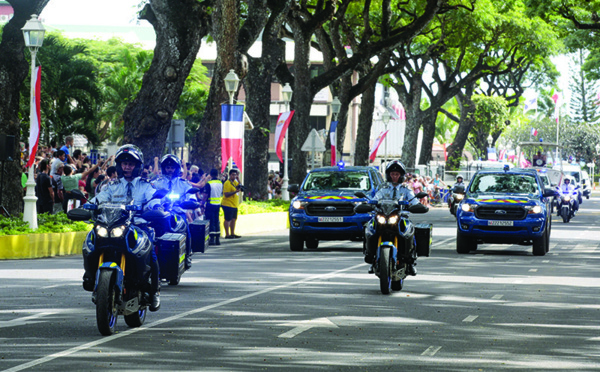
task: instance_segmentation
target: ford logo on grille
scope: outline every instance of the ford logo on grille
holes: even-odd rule
[[[336,211],[336,207],[332,206],[327,206],[326,208],[325,206],[325,211],[331,212]]]
[[[508,212],[505,210],[495,210],[495,212],[493,213],[498,214],[505,214]]]

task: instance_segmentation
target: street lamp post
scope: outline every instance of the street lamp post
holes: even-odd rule
[[[285,135],[285,149],[284,170],[284,174],[282,188],[282,198],[285,202],[290,200],[288,188],[289,184],[288,171],[289,146],[288,142],[289,138],[289,127]],[[282,90],[282,97],[285,104],[285,111],[287,112],[289,109],[289,103],[292,97],[293,91],[289,83],[286,83]]]
[[[493,138],[491,134],[489,134],[488,138],[487,136],[488,148],[490,148],[492,147]],[[489,161],[490,160],[489,157],[489,149],[486,155],[486,159]]]
[[[37,50],[42,46],[45,32],[43,25],[36,14],[32,14],[30,20],[28,20],[22,30],[24,37],[26,47],[29,48],[31,56],[31,78],[30,101],[30,126],[35,124],[32,121],[35,116],[36,105],[35,102],[35,91],[34,76]],[[37,198],[35,195],[34,164],[32,164],[28,171],[28,179],[26,184],[27,188],[27,193],[24,199],[24,209],[23,220],[28,223],[31,229],[38,229],[36,204]],[[35,157],[30,148],[30,157]]]
[[[388,129],[388,124],[390,120],[391,116],[387,108],[387,106],[382,116],[382,120],[384,124],[385,128],[386,133]],[[388,137],[387,134],[384,140],[385,141],[384,150],[384,163],[387,164],[387,153],[388,155],[387,148],[387,139]]]
[[[333,121],[337,121],[338,119],[338,115],[340,111],[341,107],[341,103],[337,96],[334,96],[334,97],[331,103]],[[335,157],[336,161],[337,162],[342,160],[337,158],[337,150],[338,148],[336,143],[331,145],[335,146],[336,152],[336,154],[331,154],[332,157]],[[337,142],[337,133],[333,138],[336,142]]]
[[[235,72],[234,69],[230,69],[229,73],[228,73],[224,79],[225,85],[226,90],[229,95],[229,104],[232,105],[235,92],[237,91],[240,79],[239,78]]]

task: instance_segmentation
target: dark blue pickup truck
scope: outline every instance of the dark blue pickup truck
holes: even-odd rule
[[[465,197],[459,206],[457,213],[457,232],[456,249],[458,253],[466,253],[476,250],[480,243],[533,245],[533,255],[542,256],[548,252],[551,227],[551,209],[550,204],[556,190],[550,188],[545,188],[537,172],[531,169],[510,169],[506,168],[502,170],[480,170],[473,177],[467,188]]]
[[[364,235],[364,224],[371,219],[371,215],[367,213],[355,213],[354,206],[373,197],[379,187],[384,181],[380,173],[373,167],[361,166],[338,167],[326,167],[315,169],[308,173],[301,185],[290,185],[288,190],[298,194],[291,202],[289,213],[290,230],[289,235],[290,247],[291,251],[302,251],[306,242],[306,247],[310,249],[317,249],[319,240],[362,240]],[[367,199],[354,196],[359,190],[367,195]]]

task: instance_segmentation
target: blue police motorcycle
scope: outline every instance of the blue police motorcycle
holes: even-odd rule
[[[365,243],[369,244],[371,240],[377,244],[376,254],[373,269],[380,282],[380,289],[383,294],[389,294],[391,290],[399,291],[403,289],[404,279],[408,276],[407,266],[413,263],[415,251],[418,256],[429,256],[431,237],[431,224],[414,225],[409,218],[410,213],[427,213],[429,209],[421,204],[410,205],[410,200],[379,199],[360,204],[355,207],[355,213],[365,213],[374,212],[374,218],[365,226]],[[422,192],[413,197],[419,199],[427,196],[426,192]],[[356,196],[363,197],[359,191]]]
[[[140,224],[133,225],[134,214],[142,210],[140,205],[117,203],[83,204],[83,208],[74,209],[68,212],[68,217],[75,221],[93,221],[93,229],[88,233],[82,249],[86,272],[95,273],[95,280],[93,287],[92,301],[96,306],[96,320],[98,329],[102,335],[114,335],[119,314],[123,316],[128,327],[140,327],[144,323],[150,302],[151,280],[150,264],[154,237],[151,229],[142,229]]]

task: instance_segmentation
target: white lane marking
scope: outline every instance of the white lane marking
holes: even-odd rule
[[[529,269],[529,272],[536,272],[539,270],[537,269]]]
[[[14,319],[7,321],[0,321],[0,328],[13,327],[23,325],[40,323],[46,321],[36,321],[34,320],[48,315],[52,315],[58,312],[42,312],[36,314],[24,317]]]
[[[472,315],[469,316],[464,319],[463,318],[463,322],[473,322],[476,318],[477,320],[478,316]]]
[[[348,271],[364,266],[364,262],[359,264],[349,267],[328,273],[311,276],[307,278],[289,283],[267,288],[262,290],[238,297],[216,303],[175,315],[167,318],[161,319],[149,324],[136,328],[131,328],[123,332],[74,347],[60,352],[54,353],[32,361],[4,370],[4,372],[15,372],[34,367],[47,362],[63,357],[68,356],[77,352],[110,342],[154,327],[192,315],[210,310],[264,294],[316,280],[321,280],[334,277],[339,274]]]
[[[422,356],[433,356],[443,347],[439,346],[431,346],[425,350],[421,355]]]
[[[495,300],[499,300],[503,298],[503,295],[499,294],[492,296],[492,299]]]
[[[292,338],[301,333],[315,327],[328,328],[338,328],[338,326],[332,322],[327,318],[321,318],[287,323],[283,325],[295,327],[295,328],[278,336],[280,338]]]
[[[454,237],[450,238],[448,238],[438,242],[434,242],[433,241],[432,246],[443,245],[451,241],[455,241],[457,239]]]
[[[542,263],[548,263],[551,261],[547,260],[543,260]]]
[[[47,289],[54,288],[62,286],[78,286],[82,284],[80,283],[64,283],[62,284],[58,284],[41,287],[39,288],[42,289]]]

